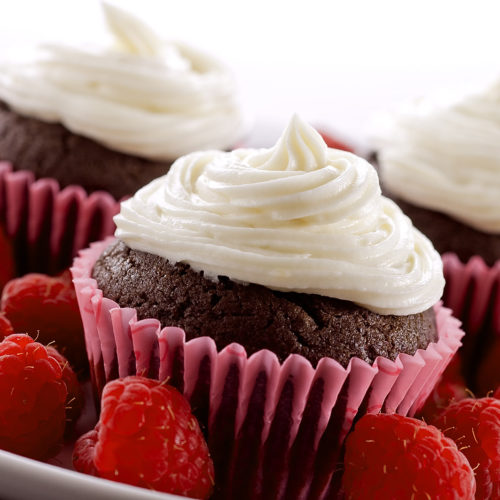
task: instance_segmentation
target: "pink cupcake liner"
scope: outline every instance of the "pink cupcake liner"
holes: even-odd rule
[[[452,310],[454,315],[461,320],[466,334],[461,352],[464,359],[464,364],[467,368],[466,377],[473,390],[482,395],[495,388],[494,383],[500,383],[500,371],[497,371],[496,380],[491,379],[487,374],[482,375],[483,362],[490,354],[491,348],[500,343],[500,261],[489,267],[480,256],[473,257],[465,264],[453,253],[443,254],[444,273],[446,280],[446,286],[443,297],[444,305]]]
[[[119,203],[107,192],[97,192],[87,195],[84,189],[78,186],[69,186],[61,190],[57,181],[49,178],[35,180],[33,173],[25,170],[14,171],[11,164],[0,161],[0,223],[13,244],[18,274],[29,272],[40,272],[55,273],[69,266],[79,249],[87,247],[90,242],[103,239],[114,232],[113,216],[119,211]]]
[[[444,271],[447,285],[444,293],[443,300],[446,306],[453,310],[454,314],[464,322],[464,328],[472,335],[476,335],[486,325],[490,325],[496,335],[500,335],[500,261],[489,267],[480,256],[474,256],[466,263],[461,262],[457,255],[452,253],[443,254]]]
[[[463,334],[459,321],[451,316],[451,311],[438,304],[435,308],[439,340],[411,356],[402,353],[395,361],[380,357],[371,365],[354,357],[346,369],[331,358],[322,358],[315,369],[303,356],[291,354],[281,365],[273,352],[263,350],[249,356],[241,345],[233,343],[218,352],[212,338],[202,337],[186,342],[184,332],[180,328],[164,327],[155,319],[137,320],[135,309],[123,308],[103,296],[91,274],[94,262],[114,238],[109,238],[81,252],[71,268],[83,321],[89,360],[97,390],[101,391],[105,382],[119,376],[138,374],[161,379],[167,378],[186,395],[205,430],[216,469],[217,498],[323,498],[335,485],[335,470],[342,457],[342,443],[356,420],[363,414],[381,411],[412,415],[420,408],[449,361],[460,345]]]

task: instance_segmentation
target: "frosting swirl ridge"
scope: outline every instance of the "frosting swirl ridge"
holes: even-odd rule
[[[209,151],[190,154],[176,161],[166,176],[157,179],[138,191],[134,197],[122,203],[120,214],[115,217],[117,227],[116,236],[135,249],[159,255],[172,262],[181,261],[215,279],[221,274],[238,281],[255,283],[279,290],[314,293],[351,301],[379,313],[404,315],[423,311],[439,300],[444,286],[441,259],[427,238],[413,228],[410,221],[393,202],[381,195],[376,171],[368,162],[350,153],[328,148],[319,134],[295,115],[274,148],[260,150],[240,149],[231,152]]]
[[[77,47],[54,44],[41,44],[34,60],[20,64],[5,64],[0,73],[0,98],[19,113],[50,122],[60,122],[70,130],[95,140],[115,150],[152,159],[169,161],[192,151],[210,148],[228,149],[239,140],[246,126],[237,97],[236,84],[228,69],[211,56],[179,42],[166,42],[139,19],[111,4],[102,3],[107,23],[113,39],[109,46]]]

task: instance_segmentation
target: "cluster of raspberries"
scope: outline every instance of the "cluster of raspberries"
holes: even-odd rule
[[[71,438],[75,423],[83,408],[83,393],[74,369],[82,371],[81,355],[76,355],[83,344],[83,333],[74,291],[68,271],[55,278],[39,274],[31,274],[7,282],[3,288],[0,305],[0,422],[0,448],[32,458],[45,459],[57,453],[63,442],[64,437]]]
[[[399,499],[418,500],[441,499],[500,499],[500,387],[489,397],[475,398],[468,394],[458,356],[450,365],[419,415],[419,419],[387,414],[371,414],[361,417],[346,440],[340,496],[348,500],[365,499]],[[4,285],[0,305],[0,448],[35,459],[44,460],[56,454],[65,440],[75,441],[74,426],[83,408],[83,394],[77,375],[86,378],[83,332],[74,290],[68,271],[54,277],[34,273],[8,281],[12,276],[0,273],[0,287]],[[175,389],[159,381],[133,376],[107,383],[102,396],[100,418],[94,429],[77,439],[73,459],[75,469],[95,476],[156,490],[202,499],[209,498],[214,488],[214,468],[205,439],[186,399]],[[498,379],[498,370],[495,363],[494,370]]]
[[[74,441],[74,424],[80,415],[83,405],[83,393],[72,365],[83,379],[86,375],[83,333],[75,292],[68,271],[59,276],[51,277],[39,274],[30,274],[7,282],[2,291],[0,321],[0,449],[36,459],[45,460],[57,454],[65,440]],[[214,480],[213,464],[203,435],[186,399],[174,388],[156,381],[140,377],[130,377],[109,383],[102,396],[100,419],[95,428],[77,440],[74,450],[74,465],[77,470],[105,478],[148,488],[196,498],[208,498],[213,490]]]

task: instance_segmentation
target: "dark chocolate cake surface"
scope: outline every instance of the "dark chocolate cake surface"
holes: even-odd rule
[[[61,187],[73,184],[82,186],[89,192],[103,190],[112,194],[116,199],[132,194],[150,181],[167,173],[170,163],[152,161],[142,158],[114,151],[92,140],[73,133],[60,124],[46,122],[23,116],[13,111],[4,103],[0,101],[0,161],[10,161],[16,170],[28,170],[33,172],[36,178],[49,177],[57,179]]]
[[[422,313],[405,316],[380,315],[346,301],[310,294],[274,291],[260,285],[235,283],[226,277],[220,277],[217,281],[206,278],[183,263],[172,264],[160,257],[131,249],[118,239],[103,253],[94,266],[93,276],[105,297],[112,299],[122,307],[134,307],[139,318],[157,318],[163,326],[177,326],[185,329],[187,339],[203,336],[213,337],[219,350],[233,341],[243,345],[249,354],[262,349],[270,349],[283,361],[291,353],[301,354],[314,365],[323,357],[332,357],[345,367],[354,355],[371,364],[380,355],[394,360],[399,353],[413,354],[438,338],[432,308]]]

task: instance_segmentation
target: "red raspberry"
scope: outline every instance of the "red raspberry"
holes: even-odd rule
[[[12,245],[8,238],[5,234],[3,227],[0,226],[0,263],[1,261],[0,270],[0,291],[7,282],[15,277],[15,263]]]
[[[469,398],[449,405],[435,420],[433,424],[442,429],[444,434],[455,441],[462,452],[467,458],[476,475],[477,490],[476,499],[500,499],[500,399],[489,398],[473,399]]]
[[[69,271],[55,277],[33,273],[10,281],[3,290],[1,301],[1,309],[9,319],[13,326],[15,331],[29,334],[44,344],[55,343],[58,348],[69,360],[77,371],[86,365],[86,360],[83,329],[75,292]]]
[[[474,498],[475,488],[474,474],[464,455],[459,452],[454,442],[446,437],[437,429],[418,420],[398,415],[368,414],[361,418],[346,441],[345,468],[343,483],[347,499],[411,499],[415,500],[444,499],[470,500]]]
[[[73,452],[73,465],[76,470],[91,475],[98,477],[99,475],[94,463],[95,447],[98,440],[99,424],[97,424],[95,428],[83,435],[76,441]]]
[[[0,340],[2,340],[9,335],[13,334],[14,332],[12,325],[8,319],[4,314],[0,312]]]
[[[74,426],[80,415],[84,404],[84,397],[82,389],[75,373],[69,363],[69,361],[52,346],[47,346],[46,348],[49,355],[56,359],[62,371],[62,379],[66,386],[68,393],[66,403],[66,425],[65,434],[68,435],[74,430]]]
[[[452,360],[443,374],[440,380],[428,398],[423,408],[419,413],[418,417],[423,419],[426,422],[431,422],[441,410],[447,406],[452,402],[459,401],[468,397],[465,380],[461,374],[461,362],[460,358],[457,354]]]
[[[48,354],[45,347],[24,334],[15,334],[9,336],[0,343],[0,448],[32,458],[43,459],[57,452],[63,436],[65,425],[65,403],[67,395],[66,387],[62,379],[62,372],[57,360]]]
[[[75,469],[109,479],[161,491],[197,498],[209,498],[213,485],[213,465],[204,439],[196,419],[192,416],[188,402],[176,389],[153,380],[134,376],[109,382],[104,389],[101,404],[101,416],[97,428],[78,439],[73,458]]]
[[[349,152],[354,153],[354,149],[343,141],[333,136],[333,135],[322,130],[319,130],[319,132],[326,144],[329,148],[338,149]]]
[[[423,408],[417,416],[427,422],[432,422],[441,411],[452,402],[456,402],[468,397],[470,393],[468,394],[465,387],[465,383],[460,384],[443,380],[439,382],[427,400]]]

